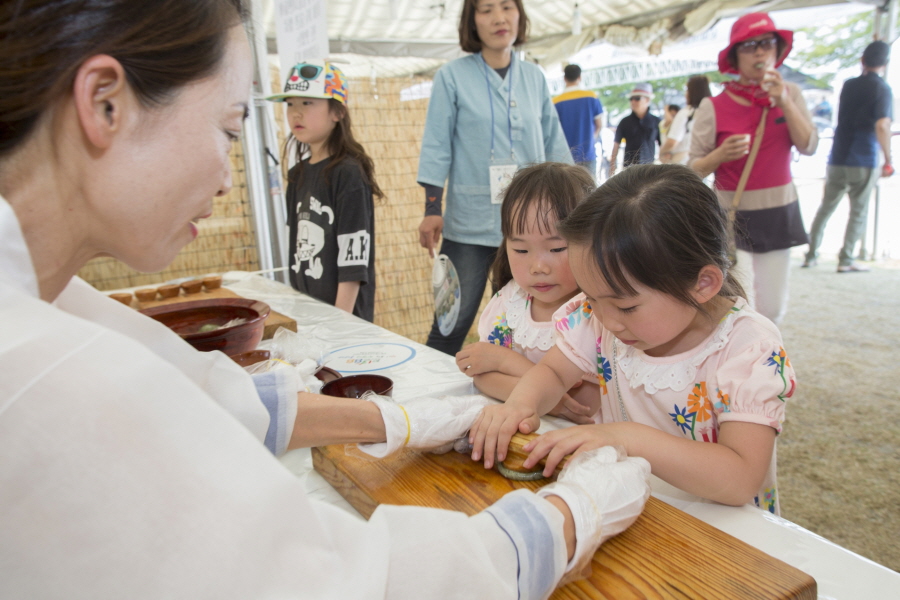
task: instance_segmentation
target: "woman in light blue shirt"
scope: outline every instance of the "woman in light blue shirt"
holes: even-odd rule
[[[475,317],[483,294],[489,268],[501,239],[499,189],[518,167],[548,161],[573,162],[543,74],[537,66],[517,59],[512,48],[525,42],[528,20],[521,0],[465,0],[460,18],[459,33],[461,49],[473,54],[455,60],[442,67],[435,76],[424,132],[417,179],[426,191],[425,217],[419,227],[420,243],[433,257],[435,246],[444,234],[440,251],[452,260],[460,277],[461,303],[458,321],[449,336],[443,336],[434,322],[426,345],[452,355],[460,349]],[[442,212],[442,197],[446,185],[446,210]]]

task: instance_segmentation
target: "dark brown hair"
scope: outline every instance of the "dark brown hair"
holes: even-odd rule
[[[492,286],[499,290],[513,278],[506,248],[507,239],[522,232],[531,224],[527,222],[529,208],[536,206],[538,214],[537,227],[542,234],[563,219],[596,187],[593,179],[584,167],[552,162],[545,162],[522,169],[514,177],[504,192],[501,208],[501,227],[503,239],[497,251],[490,272]]]
[[[698,108],[700,103],[703,99],[712,95],[710,89],[708,76],[703,75],[696,75],[689,78],[686,85],[687,95],[687,101],[689,105],[695,109]]]
[[[249,16],[243,0],[1,0],[0,5],[0,156],[9,153],[27,138],[40,118],[58,101],[70,93],[77,71],[86,59],[99,54],[110,55],[121,63],[129,83],[141,103],[148,107],[164,105],[185,85],[214,73],[224,54],[229,30]]]
[[[673,164],[632,166],[608,180],[575,209],[556,229],[570,242],[590,247],[599,273],[617,296],[627,297],[637,294],[629,278],[704,312],[704,308],[693,299],[689,292],[696,284],[701,269],[710,264],[723,271],[723,285],[718,295],[726,297],[745,297],[744,290],[734,277],[728,251],[727,216],[715,193],[689,167]]]
[[[383,200],[384,194],[376,182],[374,174],[374,162],[366,153],[362,145],[353,138],[350,114],[345,104],[333,98],[328,98],[329,112],[340,117],[330,135],[326,143],[331,160],[324,170],[323,174],[327,183],[331,170],[345,158],[355,159],[360,165],[365,183],[369,186],[374,198]],[[288,173],[288,180],[294,183],[299,183],[302,179],[304,167],[303,158],[310,149],[309,145],[298,141],[293,136],[289,136],[286,141],[282,157],[288,157],[292,147],[296,148],[295,156],[296,164]]]
[[[476,11],[479,0],[465,0],[461,12],[458,29],[460,46],[463,51],[473,53],[481,52],[482,42],[478,35],[475,20]],[[529,21],[523,5],[522,0],[513,0],[519,13],[519,20],[516,40],[513,45],[518,46],[524,44],[527,40]]]

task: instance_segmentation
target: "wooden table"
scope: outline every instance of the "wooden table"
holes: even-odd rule
[[[809,575],[671,506],[651,497],[641,517],[625,532],[605,543],[594,556],[592,577],[558,588],[550,598],[556,600],[593,600],[745,598],[772,599],[817,599],[816,583]],[[513,482],[458,453],[439,455],[406,451],[398,456],[379,461],[347,455],[343,446],[331,446],[312,450],[314,468],[364,517],[369,518],[379,504],[414,505],[457,510],[471,515],[477,513],[510,491],[520,488],[536,489],[547,482]]]

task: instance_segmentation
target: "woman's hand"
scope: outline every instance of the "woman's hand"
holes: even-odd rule
[[[787,97],[785,94],[785,87],[783,79],[780,73],[775,68],[767,68],[760,84],[761,88],[767,92],[774,102],[775,106],[781,107],[783,102]]]
[[[542,473],[548,477],[552,474],[561,460],[569,454],[577,455],[583,452],[605,446],[625,446],[623,432],[625,423],[583,425],[548,432],[526,444],[522,449],[530,454],[523,463],[524,469],[530,469],[546,456],[546,465]]]
[[[430,215],[424,217],[418,228],[419,234],[419,241],[421,246],[429,250],[429,254],[433,259],[435,255],[434,250],[440,240],[443,227],[443,220],[442,216],[434,215]]]
[[[726,138],[723,142],[715,151],[719,153],[721,158],[719,164],[740,159],[749,153],[751,140],[750,134],[736,134]]]
[[[476,419],[469,433],[469,442],[473,447],[471,457],[476,461],[483,457],[485,468],[492,468],[495,459],[501,462],[505,460],[510,440],[517,430],[523,433],[532,433],[540,427],[540,418],[535,409],[530,407],[508,402],[501,405],[487,406]]]
[[[588,405],[583,404],[578,401],[569,394],[565,394],[557,405],[546,414],[563,418],[578,424],[594,424],[592,416],[596,411],[596,409]]]
[[[456,363],[461,372],[470,377],[493,371],[501,371],[501,367],[505,353],[514,351],[504,347],[487,342],[476,342],[465,346],[456,355]]]

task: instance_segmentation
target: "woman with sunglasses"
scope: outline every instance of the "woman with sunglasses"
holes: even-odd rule
[[[790,169],[792,146],[805,155],[814,154],[818,141],[817,133],[798,87],[784,80],[776,69],[790,52],[793,35],[791,31],[777,29],[767,13],[750,13],[733,23],[729,46],[719,53],[719,72],[738,74],[738,79],[725,84],[725,91],[716,97],[702,100],[695,113],[690,152],[689,165],[702,176],[715,172],[715,187],[724,206],[733,211],[738,274],[757,311],[779,325],[786,311],[791,248],[808,242]],[[744,172],[749,160],[753,161],[746,176]],[[752,152],[754,143],[758,144],[758,152]],[[741,186],[742,175],[746,185]]]

